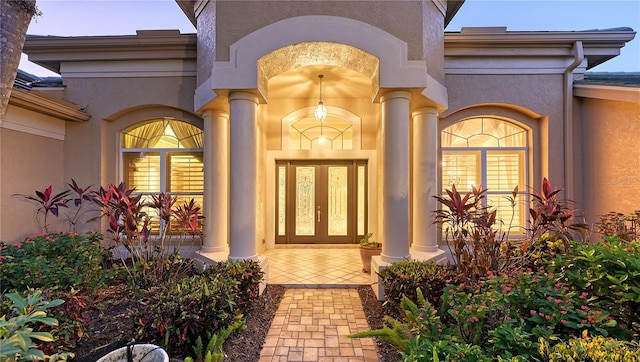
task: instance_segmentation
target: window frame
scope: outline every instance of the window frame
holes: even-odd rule
[[[449,184],[445,182],[444,167],[444,156],[448,153],[456,153],[479,154],[476,158],[477,162],[476,166],[479,174],[477,177],[481,183],[475,187],[487,188],[486,195],[488,196],[482,200],[483,205],[487,207],[490,196],[501,196],[506,197],[511,195],[513,190],[507,190],[493,191],[488,188],[487,154],[493,152],[497,153],[502,152],[515,152],[522,153],[520,158],[524,173],[519,170],[518,177],[525,182],[522,186],[518,181],[518,203],[522,205],[519,225],[513,230],[508,230],[510,237],[517,239],[524,237],[529,226],[528,212],[531,199],[529,190],[530,186],[529,184],[531,168],[531,161],[530,157],[531,151],[530,130],[514,122],[498,117],[479,116],[466,118],[445,127],[439,132],[440,140],[440,157],[442,161],[440,164],[440,175],[441,193],[446,195],[445,188],[451,188]],[[468,147],[450,147],[442,146],[443,135],[448,128],[456,124],[467,121],[473,120],[478,118],[491,119],[501,122],[508,123],[521,129],[525,132],[525,145],[516,147],[480,147],[476,146]],[[472,191],[468,184],[463,188],[456,185],[457,190],[461,193]],[[502,220],[505,225],[509,226],[509,220]],[[485,134],[483,130],[478,134]],[[445,133],[453,134],[450,131]]]

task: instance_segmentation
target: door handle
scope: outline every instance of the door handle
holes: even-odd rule
[[[318,207],[317,214],[317,222],[320,223],[321,221],[321,212],[320,207]]]

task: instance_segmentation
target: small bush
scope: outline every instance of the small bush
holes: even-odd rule
[[[585,331],[593,335],[612,336],[622,336],[624,332],[608,312],[592,304],[593,300],[587,292],[576,292],[554,275],[541,272],[535,273],[531,271],[515,271],[509,274],[491,275],[482,281],[473,289],[463,286],[451,286],[446,288],[443,297],[444,310],[453,321],[458,336],[467,343],[480,345],[484,348],[507,348],[524,356],[538,356],[538,338],[565,339],[578,336]],[[511,330],[500,330],[501,326],[509,326]]]
[[[459,282],[455,267],[446,265],[441,265],[434,262],[412,261],[405,260],[391,265],[380,272],[380,283],[385,287],[385,298],[396,305],[400,305],[403,296],[407,296],[412,302],[417,302],[417,297],[416,290],[419,288],[427,301],[436,306],[440,305],[440,298],[445,287],[450,284]]]
[[[50,344],[40,344],[38,347],[48,354],[53,354],[67,352],[71,352],[75,350],[79,341],[83,338],[84,332],[84,324],[89,303],[89,297],[79,293],[75,290],[69,291],[54,290],[56,291],[45,291],[43,294],[46,299],[50,300],[54,299],[65,300],[64,304],[54,307],[49,310],[49,314],[59,322],[57,326],[47,326],[41,325],[37,330],[51,333],[54,342]]]
[[[550,348],[547,342],[543,343],[543,355],[551,362],[588,362],[592,361],[607,362],[636,362],[640,361],[640,345],[636,342],[631,342],[616,340],[611,338],[599,337],[591,338],[573,338],[566,342],[557,344]]]
[[[255,261],[230,261],[218,264],[202,273],[148,289],[146,304],[147,308],[141,313],[140,319],[141,327],[139,333],[140,340],[153,341],[163,346],[169,352],[174,352],[180,355],[187,355],[192,352],[190,346],[196,345],[198,338],[206,339],[232,325],[257,296],[257,287],[263,275]]]
[[[618,236],[621,240],[630,241],[640,238],[640,210],[637,210],[632,213],[627,215],[616,212],[611,212],[600,217],[599,221],[596,224],[598,233],[599,233],[603,236]]]
[[[40,234],[34,237],[26,239],[23,243],[15,245],[0,244],[0,274],[3,280],[2,287],[3,291],[11,290],[24,291],[30,288],[70,290],[72,288],[92,291],[104,286],[109,275],[103,267],[103,263],[107,258],[109,253],[94,242],[89,241],[83,236],[67,233],[52,233],[50,234]]]
[[[239,310],[244,311],[250,303],[258,298],[259,292],[259,286],[264,277],[264,273],[257,262],[250,260],[236,260],[213,264],[204,271],[204,274],[212,278],[226,278],[231,280],[234,286],[237,297],[236,303]]]
[[[591,244],[573,244],[569,254],[558,256],[548,267],[557,270],[574,290],[584,291],[595,297],[598,304],[618,318],[628,328],[636,333],[640,333],[640,323],[637,322],[640,317],[640,240],[627,242],[616,236],[605,238],[604,242]]]
[[[55,341],[51,333],[33,330],[41,325],[50,326],[56,326],[59,322],[46,314],[48,309],[61,305],[65,301],[59,300],[46,301],[42,299],[42,291],[30,291],[23,294],[14,292],[2,295],[2,308],[0,320],[0,361],[35,360],[44,360],[49,357],[36,345],[35,340],[46,343]],[[55,356],[51,356],[51,360],[65,359],[74,355],[70,353],[66,353]],[[9,301],[4,301],[5,295]]]

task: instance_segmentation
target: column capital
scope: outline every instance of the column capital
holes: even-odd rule
[[[202,112],[202,117],[205,118],[221,117],[224,118],[229,119],[229,114],[227,111],[216,109],[207,109]]]
[[[410,91],[406,90],[390,90],[386,92],[381,96],[380,97],[380,102],[383,103],[390,100],[395,99],[401,98],[402,99],[410,100],[411,96],[411,95]]]
[[[412,118],[414,118],[425,115],[433,115],[438,116],[439,114],[437,107],[422,107],[415,110],[411,112]]]
[[[252,93],[244,91],[233,91],[229,93],[229,102],[237,100],[244,100],[252,102],[256,104],[259,104],[259,100],[258,96],[257,96]]]

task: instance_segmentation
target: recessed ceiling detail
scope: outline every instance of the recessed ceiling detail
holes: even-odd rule
[[[267,89],[268,79],[288,71],[310,66],[333,66],[342,67],[356,72],[372,80],[373,94],[376,94],[379,88],[379,59],[371,54],[360,49],[344,44],[329,42],[304,42],[286,46],[271,52],[261,57],[258,61],[258,72],[259,86],[263,91]]]

